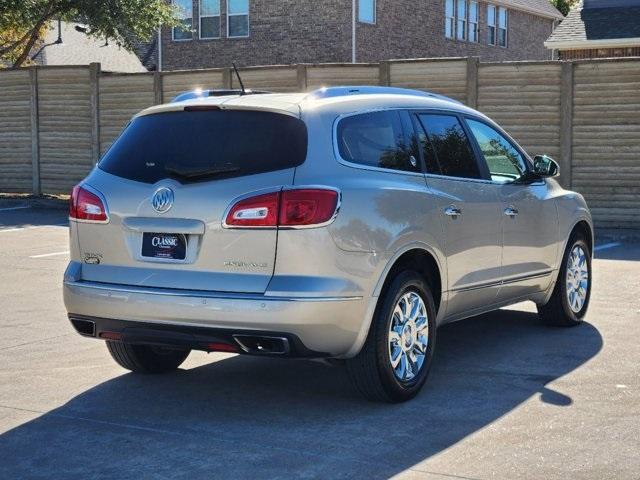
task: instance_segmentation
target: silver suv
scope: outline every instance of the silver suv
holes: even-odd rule
[[[517,143],[489,118],[453,100],[430,93],[382,87],[339,87],[298,94],[254,94],[208,91],[184,95],[171,103],[150,108],[136,115],[87,178],[73,190],[70,206],[71,260],[64,277],[64,298],[71,322],[80,334],[104,340],[116,363],[135,372],[157,373],[175,370],[192,350],[342,360],[359,391],[370,399],[395,402],[415,397],[427,378],[440,325],[527,300],[537,303],[541,319],[553,325],[572,326],[581,322],[589,305],[593,243],[592,219],[582,195],[562,189],[553,178],[559,166],[547,156],[529,157]]]

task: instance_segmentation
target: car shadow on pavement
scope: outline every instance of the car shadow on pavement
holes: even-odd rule
[[[317,362],[235,357],[164,376],[141,376],[127,373],[88,390],[61,407],[0,435],[0,475],[4,478],[24,477],[114,478],[386,478],[415,466],[489,425],[532,397],[558,408],[567,408],[573,400],[548,384],[578,368],[601,351],[603,339],[589,322],[571,330],[542,326],[534,313],[511,310],[503,310],[446,326],[439,329],[437,353],[429,381],[417,399],[400,405],[366,403],[351,387],[344,368],[328,366]]]
[[[48,226],[64,226],[68,225],[68,211],[58,208],[51,208],[47,209],[39,208],[23,208],[14,210],[0,210],[0,229],[7,228],[24,228]]]

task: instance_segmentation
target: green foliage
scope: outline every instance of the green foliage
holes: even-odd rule
[[[566,16],[569,12],[571,8],[575,6],[580,0],[549,0],[562,14]]]
[[[58,19],[81,22],[88,26],[88,34],[102,38],[106,38],[126,48],[133,49],[132,39],[148,40],[157,30],[161,24],[176,25],[178,20],[175,9],[163,0],[0,0],[0,63],[9,61],[15,67],[23,65],[27,60],[32,49],[43,29],[51,20]]]

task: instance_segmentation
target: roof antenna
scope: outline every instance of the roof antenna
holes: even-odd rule
[[[241,90],[241,95],[246,95],[246,91],[242,80],[235,62],[232,62],[232,65],[236,75],[240,84]]]

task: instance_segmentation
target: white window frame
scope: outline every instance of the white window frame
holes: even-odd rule
[[[456,5],[456,39],[462,41],[468,40],[468,20],[469,4],[468,0],[457,0]],[[460,18],[460,6],[464,4],[464,9],[465,9],[463,18]],[[460,28],[462,24],[462,29]]]
[[[377,21],[377,0],[364,0],[366,1],[370,1],[372,2],[373,12],[373,21],[365,20],[362,17],[362,4],[363,0],[358,0],[358,22],[366,24],[375,25]]]
[[[172,27],[171,30],[172,41],[180,42],[185,41],[192,41],[193,39],[194,16],[193,13],[193,0],[188,0],[191,4],[191,37],[189,38],[176,38],[175,35],[176,29],[181,28],[177,26],[176,27]],[[176,4],[176,0],[172,0],[170,4],[174,5]]]
[[[230,4],[231,0],[226,0],[226,5],[227,9],[226,13],[227,17],[227,38],[231,39],[235,39],[250,38],[250,0],[247,0],[247,9],[246,13],[240,13],[230,14]],[[230,36],[230,23],[229,18],[236,16],[247,16],[247,35],[238,35]]]
[[[488,45],[493,46],[498,46],[498,39],[497,16],[498,8],[492,4],[487,4],[487,41]],[[493,38],[494,40],[492,43],[491,40],[490,34],[492,27],[494,32]],[[491,15],[491,11],[493,8],[493,15]]]
[[[204,40],[219,39],[222,37],[221,8],[221,0],[209,0],[210,1],[218,1],[218,7],[219,15],[202,15],[202,7],[203,3],[208,0],[201,0],[199,2],[199,17],[198,21],[199,31],[199,39]],[[204,37],[202,34],[202,19],[211,18],[215,18],[218,17],[219,27],[219,35],[216,37]]]
[[[508,31],[509,23],[509,12],[507,8],[503,7],[498,7],[497,12],[497,39],[496,37],[497,45],[501,48],[508,48],[509,40],[509,35]],[[505,23],[504,28],[500,23],[501,12],[504,12]],[[504,37],[505,41],[503,46],[500,41],[501,37],[500,32],[504,29]]]
[[[451,39],[456,40],[456,0],[445,0],[445,38]],[[452,11],[452,16],[447,16],[447,9],[448,5],[451,5]],[[447,34],[447,27],[450,26],[451,31],[449,36]]]
[[[468,41],[475,43],[479,43],[480,38],[479,35],[479,19],[480,9],[479,2],[476,0],[470,0],[468,7],[468,12],[467,35]],[[476,15],[475,22],[471,22],[471,13],[473,8],[475,8]],[[472,30],[476,39],[472,39],[471,34]]]

